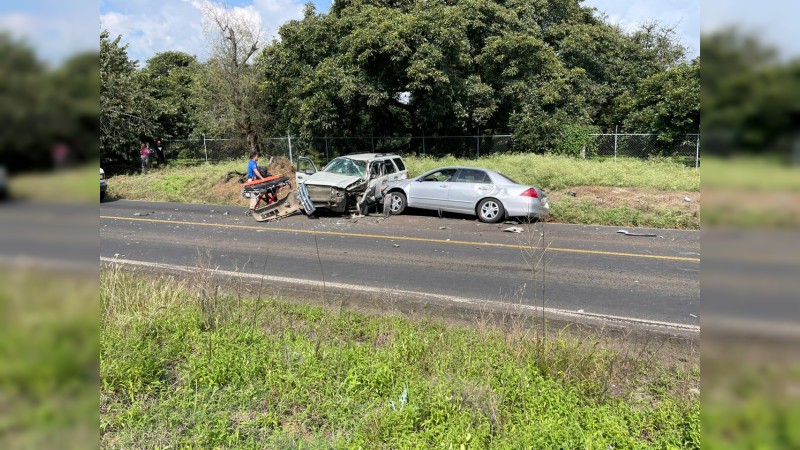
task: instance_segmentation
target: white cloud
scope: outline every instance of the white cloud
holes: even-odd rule
[[[130,57],[139,60],[141,64],[156,53],[171,50],[178,50],[195,55],[203,61],[209,55],[204,32],[203,9],[221,9],[223,4],[209,0],[183,0],[179,1],[137,0],[112,5],[103,4],[108,9],[101,17],[101,28],[108,29],[113,38],[121,33],[124,42],[129,44],[128,52]],[[276,35],[280,26],[288,20],[302,17],[302,4],[291,0],[254,0],[252,4],[228,8],[236,15],[252,23],[259,25],[263,32],[262,42],[267,43],[271,37]]]

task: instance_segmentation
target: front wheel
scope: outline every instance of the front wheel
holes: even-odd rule
[[[477,215],[480,221],[487,223],[496,223],[502,220],[504,216],[504,208],[501,202],[495,199],[490,198],[482,200],[478,205],[477,210]]]
[[[389,210],[392,215],[397,215],[402,214],[405,210],[407,206],[407,199],[404,193],[400,192],[392,192],[388,194],[389,198]]]

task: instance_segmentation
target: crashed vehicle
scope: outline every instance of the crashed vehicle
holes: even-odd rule
[[[371,206],[382,204],[382,189],[390,183],[408,178],[408,172],[404,162],[398,154],[366,153],[338,157],[330,161],[322,170],[318,171],[310,159],[301,157],[298,161],[297,184],[304,184],[309,198],[314,207],[339,213],[352,212],[366,214]]]

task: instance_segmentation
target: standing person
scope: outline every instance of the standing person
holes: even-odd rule
[[[160,139],[156,141],[156,152],[158,160],[159,166],[161,168],[165,166],[166,162],[161,141],[160,142]]]
[[[152,167],[152,163],[155,156],[155,152],[150,148],[150,146],[149,142],[145,143],[148,155],[148,159],[147,164],[148,170],[153,168]]]
[[[149,145],[142,145],[139,151],[141,162],[142,169],[142,173],[146,173],[146,172],[149,167],[149,159],[150,155]]]

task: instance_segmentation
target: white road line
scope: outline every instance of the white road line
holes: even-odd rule
[[[572,311],[553,308],[547,308],[489,300],[478,299],[422,292],[397,289],[378,288],[370,286],[331,282],[322,283],[321,281],[305,279],[256,274],[215,269],[203,269],[214,274],[243,279],[253,279],[276,283],[301,285],[305,287],[315,287],[321,289],[336,289],[384,295],[389,292],[421,298],[427,298],[456,303],[477,306],[512,307],[516,309],[525,310],[559,316],[575,319],[592,319],[619,322],[686,331],[699,332],[700,326],[627,317]],[[100,257],[100,261],[108,263],[143,267],[191,273],[195,273],[201,269],[194,267],[116,258]]]

